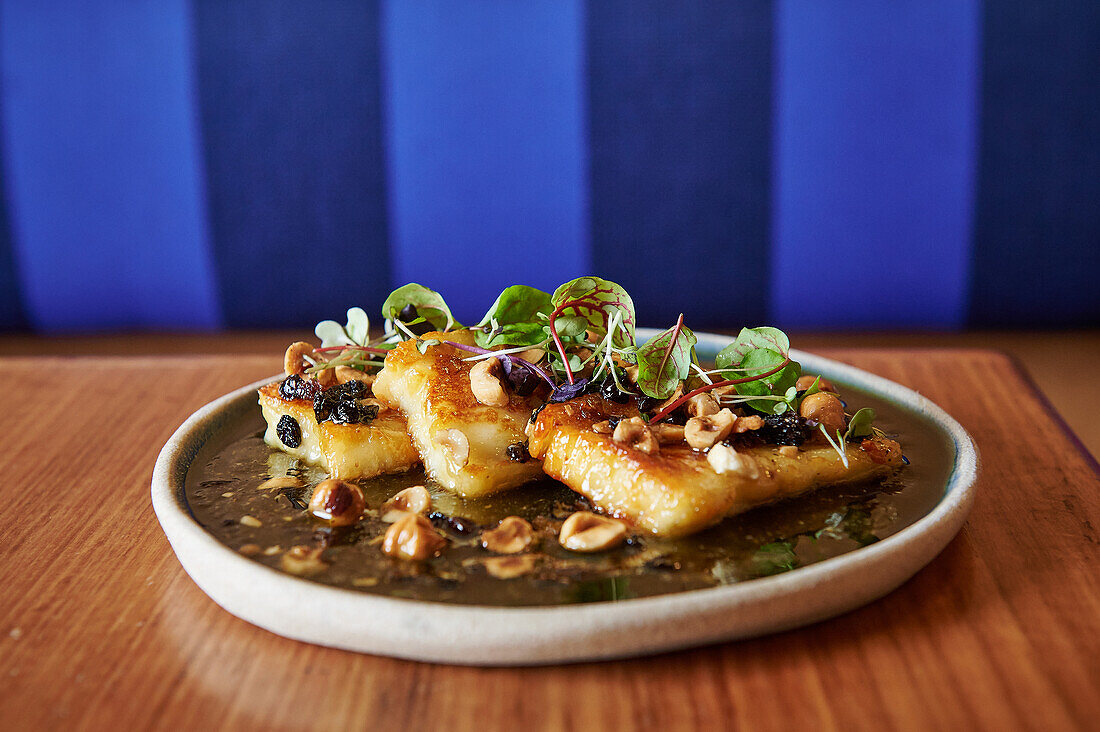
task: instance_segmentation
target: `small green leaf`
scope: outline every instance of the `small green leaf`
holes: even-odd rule
[[[778,353],[784,358],[788,355],[790,346],[789,339],[784,332],[776,328],[766,327],[743,328],[734,342],[722,350],[715,359],[716,366],[720,369],[728,368],[739,365],[748,354],[755,350],[768,350]]]
[[[766,576],[780,573],[799,567],[799,561],[791,542],[774,542],[761,546],[752,558],[753,572],[759,576]]]
[[[648,396],[660,399],[667,399],[674,393],[676,386],[688,376],[693,356],[693,349],[698,340],[691,330],[682,325],[682,315],[680,323],[654,337],[638,348],[636,354],[638,369],[638,387]]]
[[[551,302],[555,310],[561,308],[561,316],[579,316],[587,321],[586,329],[592,329],[598,338],[606,335],[612,317],[617,314],[621,316],[621,325],[612,337],[612,342],[619,347],[635,346],[635,312],[633,302],[626,290],[616,283],[596,277],[588,276],[575,279],[560,286],[553,294]]]
[[[588,321],[584,317],[578,316],[571,316],[563,315],[555,319],[554,328],[560,337],[565,338],[576,338],[585,334],[589,325]]]
[[[510,346],[537,345],[541,340],[533,341],[538,327],[535,321],[541,316],[546,317],[553,309],[549,294],[538,289],[524,285],[512,285],[501,293],[482,319],[476,326],[479,330],[474,334],[479,346],[500,345]]]
[[[417,310],[419,316],[431,324],[435,329],[446,331],[457,325],[450,310],[442,296],[437,292],[416,283],[410,283],[396,289],[387,297],[382,307],[382,313],[384,318],[391,321],[396,320],[400,312],[408,305],[413,305]]]
[[[851,418],[849,422],[847,431],[844,435],[844,441],[851,437],[870,437],[873,433],[872,424],[876,416],[874,409],[866,407],[858,410]]]

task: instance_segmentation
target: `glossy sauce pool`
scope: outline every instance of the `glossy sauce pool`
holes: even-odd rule
[[[483,605],[526,606],[611,601],[711,587],[779,573],[849,552],[889,536],[922,518],[940,501],[952,464],[949,438],[918,417],[850,387],[844,390],[850,411],[869,405],[879,414],[875,424],[900,442],[910,465],[885,480],[820,490],[731,517],[705,532],[673,541],[639,534],[619,548],[595,554],[575,554],[560,547],[555,537],[563,519],[588,505],[563,485],[548,479],[480,500],[463,500],[434,487],[420,469],[358,482],[367,500],[368,515],[355,527],[332,529],[303,511],[313,485],[328,476],[264,444],[260,413],[223,432],[199,451],[186,478],[185,497],[195,519],[220,542],[278,570],[288,549],[295,546],[322,547],[323,569],[305,576],[310,580],[357,591],[420,600]],[[433,496],[435,523],[451,542],[440,557],[421,563],[392,559],[380,552],[380,539],[388,526],[376,514],[381,503],[404,487],[426,484]],[[529,551],[537,556],[535,569],[528,575],[506,580],[489,576],[482,561],[495,555],[478,546],[478,533],[508,515],[520,515],[535,525],[539,538]],[[305,488],[271,492],[257,489],[268,478],[289,475],[301,478]]]

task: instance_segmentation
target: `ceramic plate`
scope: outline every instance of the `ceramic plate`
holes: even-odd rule
[[[508,608],[423,602],[367,594],[328,586],[276,571],[242,556],[207,533],[192,517],[184,495],[185,477],[200,447],[249,414],[260,420],[255,390],[270,378],[229,393],[198,410],[175,433],[159,454],[151,483],[154,510],[182,566],[203,591],[231,614],[285,637],[350,650],[427,661],[473,665],[532,665],[640,655],[776,632],[820,621],[869,603],[898,587],[934,558],[959,531],[972,504],[979,461],[972,439],[952,417],[912,390],[847,365],[802,352],[791,351],[804,370],[883,399],[914,416],[942,436],[953,465],[942,488],[942,498],[924,517],[887,538],[845,554],[776,575],[712,588],[628,600],[553,607]],[[730,341],[725,337],[699,333],[699,358],[709,359]],[[640,341],[656,332],[639,330]]]

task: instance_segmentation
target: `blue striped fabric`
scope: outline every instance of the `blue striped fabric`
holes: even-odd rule
[[[442,290],[463,320],[475,319],[503,285],[520,282],[547,287],[589,271],[620,281],[635,295],[643,324],[668,324],[681,309],[695,327],[773,322],[783,327],[959,327],[969,325],[1096,325],[1100,319],[1100,55],[1100,3],[955,0],[750,0],[734,3],[642,0],[416,1],[171,0],[130,2],[0,0],[0,328],[41,330],[306,326],[359,303],[373,312],[389,289],[412,279]]]

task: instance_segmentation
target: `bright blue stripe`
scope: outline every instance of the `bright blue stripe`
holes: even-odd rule
[[[584,135],[582,1],[526,3],[387,0],[384,4],[383,32],[388,150],[390,216],[394,246],[393,275],[396,282],[417,281],[442,291],[461,320],[479,317],[506,284],[521,283],[550,288],[565,280],[588,272]]]
[[[219,321],[208,249],[194,112],[187,8],[183,0],[137,3],[38,2],[33,0],[13,0],[5,4],[0,39],[0,65],[5,79],[3,109],[12,218],[30,319],[39,329],[58,330],[132,326],[212,327]]]
[[[772,307],[775,320],[787,326],[957,326],[964,322],[972,224],[980,21],[978,0],[907,0],[901,3],[782,0],[777,4],[775,168],[773,222]]]

